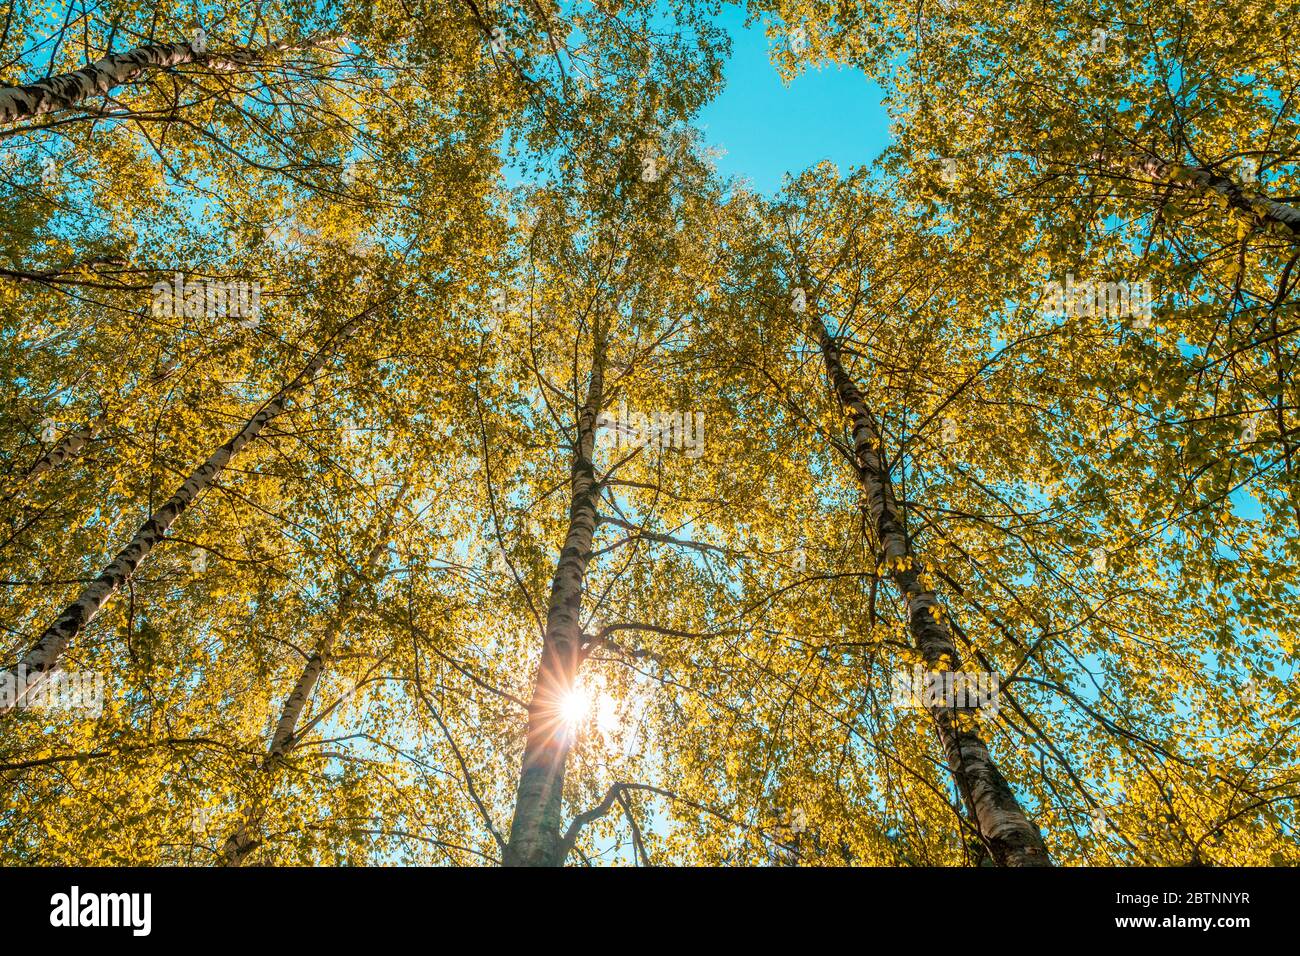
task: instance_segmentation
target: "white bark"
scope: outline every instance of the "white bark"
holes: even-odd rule
[[[127,583],[143,561],[190,504],[208,487],[245,445],[257,437],[266,424],[282,412],[289,398],[320,369],[333,349],[355,329],[364,312],[346,322],[312,358],[304,369],[264,405],[236,434],[220,447],[182,483],[180,487],[137,531],[131,540],[112,561],[45,630],[18,664],[25,669],[28,690],[38,686],[42,677],[54,669],[67,646],[98,614],[108,599]],[[9,707],[0,707],[1,715],[22,701],[14,701]]]
[[[597,423],[603,401],[604,343],[599,330],[587,396],[579,415],[577,438],[571,465],[570,521],[563,549],[553,577],[542,654],[529,707],[527,739],[518,783],[512,825],[502,864],[509,866],[562,866],[565,849],[562,828],[562,794],[568,753],[571,747],[569,732],[560,717],[560,707],[574,686],[581,660],[580,614],[586,572],[598,520],[598,490],[593,461]]]
[[[810,298],[809,305],[829,380],[841,405],[851,417],[855,459],[889,577],[905,601],[913,643],[931,670],[956,671],[960,666],[960,655],[945,623],[938,595],[922,585],[908,536],[900,518],[884,453],[882,434],[861,393],[845,371],[838,348]],[[976,727],[941,704],[929,709],[951,772],[970,817],[996,864],[1010,866],[1039,866],[1051,864],[1039,830],[1024,813],[1004,777],[1000,773]]]
[[[297,727],[304,709],[326,667],[335,641],[363,579],[356,577],[341,590],[334,614],[290,693],[286,698],[259,771],[262,775],[272,772],[299,742]],[[261,795],[257,795],[236,829],[224,842],[219,861],[224,866],[241,866],[262,841],[257,835],[264,813]],[[403,483],[383,522],[378,538],[365,563],[366,570],[375,568],[386,551],[387,539],[396,516],[397,508],[408,487]]]
[[[1148,179],[1161,184],[1174,183],[1176,187],[1207,193],[1217,193],[1232,208],[1249,215],[1261,223],[1276,223],[1286,228],[1296,237],[1300,237],[1300,208],[1273,200],[1259,191],[1238,183],[1229,177],[1205,168],[1168,162],[1149,152],[1126,151],[1113,156],[1098,153],[1097,158],[1111,167],[1139,179]]]
[[[109,55],[79,70],[21,86],[0,87],[0,126],[72,107],[90,98],[107,94],[117,87],[132,81],[148,70],[166,69],[188,64],[199,65],[218,72],[235,72],[266,58],[269,54],[292,48],[289,44],[274,44],[257,50],[241,49],[223,52],[209,51],[198,53],[188,41],[145,45],[123,53]]]
[[[28,473],[27,480],[30,481],[78,456],[93,438],[102,422],[102,418],[93,424],[79,426],[70,432],[39,458]]]

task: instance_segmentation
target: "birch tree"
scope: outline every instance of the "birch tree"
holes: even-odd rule
[[[282,412],[289,399],[318,373],[336,347],[350,335],[367,315],[369,310],[349,319],[330,333],[326,342],[312,356],[306,366],[249,418],[242,428],[195,469],[169,499],[141,525],[128,543],[92,583],[48,626],[34,645],[20,660],[14,674],[23,674],[30,692],[38,686],[41,677],[54,669],[68,644],[97,616],[105,602],[128,582],[151,551],[166,535],[171,526],[212,483],[247,444],[257,438],[266,425]],[[20,695],[6,708],[6,712],[22,702]]]

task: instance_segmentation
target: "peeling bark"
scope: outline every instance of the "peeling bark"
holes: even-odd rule
[[[570,519],[566,539],[552,581],[541,658],[530,703],[527,736],[518,785],[510,835],[503,856],[504,866],[561,866],[566,852],[562,824],[562,794],[567,758],[573,740],[559,713],[565,700],[573,690],[582,656],[580,612],[586,571],[597,524],[599,489],[593,463],[597,422],[603,401],[604,341],[598,329],[586,401],[579,414],[577,436],[571,464]]]
[[[290,397],[316,374],[336,347],[355,330],[368,310],[349,320],[334,333],[300,372],[249,419],[242,429],[216,450],[138,530],[131,540],[93,582],[87,586],[44,632],[18,663],[18,667],[25,668],[28,690],[35,688],[46,675],[55,668],[66,647],[98,614],[106,602],[128,582],[147,556],[195,499],[206,490],[243,447],[256,438],[266,425],[283,411]],[[8,707],[0,707],[0,714],[6,713],[22,702],[16,701]]]
[[[844,370],[839,350],[810,298],[809,304],[827,375],[840,404],[851,419],[854,455],[888,574],[906,604],[911,638],[931,671],[956,671],[961,665],[959,653],[943,619],[943,609],[936,594],[922,585],[911,543],[900,518],[885,457],[880,430],[859,389]],[[1047,866],[1051,863],[1038,828],[1027,818],[971,720],[939,704],[928,708],[952,775],[971,819],[994,861],[1002,866]]]

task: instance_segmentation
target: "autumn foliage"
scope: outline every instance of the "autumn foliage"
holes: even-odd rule
[[[146,4],[113,0],[100,6],[8,4],[0,32],[0,864],[1295,865],[1300,474],[1296,365],[1300,199],[1296,66],[1285,6],[1268,2],[829,3],[756,0],[747,6],[785,78],[834,62],[879,82],[894,126],[884,155],[797,171],[775,196],[719,174],[697,117],[722,87],[729,45],[714,3],[410,0],[204,3],[202,21]]]

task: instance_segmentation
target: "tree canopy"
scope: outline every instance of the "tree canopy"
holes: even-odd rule
[[[1296,603],[1300,581],[1296,261],[1300,256],[1296,89],[1284,4],[1239,0],[1220,5],[930,2],[914,5],[749,0],[783,77],[839,63],[879,82],[894,126],[882,156],[795,170],[772,196],[718,172],[699,114],[721,91],[730,43],[713,0],[403,0],[200,4],[198,19],[123,0],[60,6],[10,0],[0,27],[0,670],[0,864],[1297,865]]]

